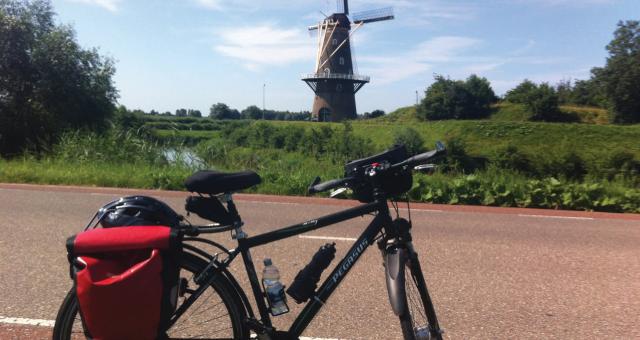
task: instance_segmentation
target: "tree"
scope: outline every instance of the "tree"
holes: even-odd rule
[[[537,85],[531,81],[526,79],[513,89],[508,91],[505,96],[505,100],[512,103],[518,103],[523,104],[532,91],[534,91],[537,89]]]
[[[570,79],[564,79],[559,81],[556,85],[555,90],[558,96],[559,104],[568,104],[572,102],[573,85]]]
[[[240,119],[240,114],[237,110],[228,108],[230,107],[223,103],[217,103],[212,105],[210,109],[209,117],[216,119]]]
[[[547,121],[565,121],[567,120],[559,110],[559,98],[554,88],[547,83],[542,83],[541,85],[533,87],[535,88],[529,91],[524,99],[524,103],[527,110],[533,114],[530,120]]]
[[[610,105],[612,123],[640,123],[640,21],[634,20],[624,21],[620,21],[614,35],[614,39],[606,46],[609,56],[604,67],[592,69],[592,73],[597,82],[601,83],[604,92]]]
[[[186,117],[187,115],[187,110],[185,109],[177,109],[175,113],[176,116],[181,117]]]
[[[570,102],[573,104],[587,106],[606,107],[608,106],[606,97],[600,84],[593,78],[586,80],[577,80],[574,85],[573,89],[571,93]]]
[[[365,118],[373,119],[374,118],[380,117],[385,115],[385,111],[377,109],[378,110],[374,110],[367,116]]]
[[[243,118],[248,119],[253,119],[255,120],[262,119],[263,115],[263,111],[255,105],[251,105],[244,109],[241,114]]]
[[[451,119],[461,119],[473,117],[473,102],[471,93],[466,88],[464,82],[460,81],[454,81],[441,75],[437,75],[433,84],[426,90],[424,98],[418,107],[417,114],[424,119],[430,120]]]
[[[114,111],[117,93],[112,80],[115,69],[111,60],[100,56],[95,49],[83,50],[76,41],[75,33],[70,26],[56,25],[51,4],[45,0],[30,1],[2,0],[0,4],[0,155],[11,155],[21,152],[27,145],[38,149],[51,143],[66,128],[93,128],[104,127]]]
[[[497,102],[498,99],[491,87],[490,82],[485,78],[476,76],[478,75],[472,74],[465,82],[465,86],[471,95],[473,102],[473,108],[476,113],[475,116],[480,117],[488,116],[490,113],[490,105]]]
[[[190,109],[187,111],[187,115],[191,117],[195,117],[198,118],[202,117],[202,115],[201,111],[192,109]]]

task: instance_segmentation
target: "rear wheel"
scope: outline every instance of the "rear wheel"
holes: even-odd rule
[[[222,276],[218,277],[196,302],[185,312],[178,321],[167,333],[169,339],[245,339],[249,337],[249,332],[244,323],[246,315],[240,299],[229,284]],[[67,295],[58,313],[54,327],[53,340],[85,339],[82,323],[78,310],[78,303],[73,288]],[[188,298],[195,288],[193,277],[205,268],[207,264],[204,260],[185,252],[180,265],[180,277],[186,279],[188,283],[184,296],[178,299],[178,307]]]
[[[407,257],[405,262],[404,279],[404,290],[406,302],[406,307],[404,312],[399,316],[404,339],[409,340],[421,340],[434,339],[438,340],[442,339],[434,308],[427,289],[418,258],[416,253],[412,251],[407,251]]]

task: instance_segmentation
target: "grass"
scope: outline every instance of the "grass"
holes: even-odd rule
[[[427,149],[438,140],[456,140],[465,145],[466,153],[476,159],[487,159],[489,167],[479,170],[460,170],[431,177],[418,177],[411,192],[413,200],[453,204],[474,204],[612,211],[640,212],[640,192],[635,169],[629,177],[602,176],[604,164],[615,154],[624,150],[640,160],[640,125],[625,126],[602,124],[554,123],[529,122],[520,106],[500,103],[490,119],[479,120],[422,122],[417,120],[414,107],[402,108],[384,117],[376,119],[351,122],[354,137],[344,142],[339,132],[334,133],[332,138],[321,143],[303,143],[314,134],[309,134],[290,152],[274,148],[274,144],[256,139],[249,143],[235,145],[221,136],[232,126],[234,135],[251,124],[255,135],[267,134],[269,126],[288,127],[310,130],[326,126],[341,132],[345,129],[341,123],[315,123],[296,121],[246,121],[240,122],[216,121],[216,130],[154,129],[150,131],[158,143],[130,133],[114,132],[101,135],[79,132],[67,134],[49,155],[38,158],[28,156],[11,160],[0,160],[0,181],[7,182],[168,189],[181,190],[183,181],[197,168],[202,167],[233,171],[252,168],[262,176],[263,183],[250,191],[261,193],[287,195],[305,195],[307,186],[317,175],[326,180],[343,176],[342,158],[305,149],[320,145],[328,146],[355,145],[364,138],[372,142],[363,143],[371,153],[390,147],[396,133],[409,127],[416,130],[423,137]],[[578,155],[589,169],[587,177],[566,181],[563,174],[531,172],[527,175],[511,170],[495,168],[501,163],[493,162],[509,146],[513,146],[535,165],[562,167],[570,154]],[[181,150],[182,145],[193,145],[192,150],[203,160],[204,164],[173,164],[164,157],[164,146]],[[606,118],[606,111],[590,108],[563,108],[597,123]]]
[[[4,160],[0,159],[0,182],[47,184],[95,186],[132,188],[155,189],[183,190],[182,181],[192,173],[191,169],[169,165],[159,166],[154,164],[134,163],[97,163],[85,162],[77,163],[48,158],[39,160],[31,158],[22,158],[24,159]]]
[[[491,158],[499,150],[509,145],[515,146],[535,162],[561,156],[573,151],[588,163],[599,165],[617,151],[623,150],[631,153],[640,159],[640,125],[623,126],[568,123],[549,123],[492,119],[488,120],[455,120],[422,122],[397,120],[392,122],[387,119],[375,119],[352,122],[355,135],[371,139],[376,151],[383,150],[393,143],[394,133],[406,127],[410,127],[418,131],[425,141],[427,147],[433,145],[438,140],[461,139],[466,145],[467,151],[471,156]],[[168,136],[174,138],[195,139],[199,140],[220,138],[218,132],[175,130],[157,130],[153,132],[159,137]],[[285,122],[279,121],[271,121],[266,123],[278,126],[290,125],[308,129],[325,125],[337,128],[342,124],[333,123]]]

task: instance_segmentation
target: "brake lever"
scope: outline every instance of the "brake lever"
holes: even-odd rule
[[[347,191],[349,189],[345,187],[341,187],[331,192],[330,197],[331,198],[333,198]]]
[[[416,171],[423,173],[433,173],[437,169],[437,165],[433,164],[420,164],[422,165],[415,166],[413,169]]]

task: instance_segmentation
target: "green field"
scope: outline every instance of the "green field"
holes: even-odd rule
[[[379,119],[353,121],[346,125],[341,123],[315,123],[295,121],[216,121],[206,118],[155,117],[142,122],[142,135],[118,132],[101,135],[86,133],[70,133],[48,154],[0,161],[0,181],[57,184],[70,184],[144,188],[181,189],[184,179],[197,168],[212,168],[230,171],[252,168],[262,176],[263,183],[249,191],[270,194],[305,195],[307,186],[317,175],[325,180],[342,176],[343,165],[347,160],[379,152],[392,145],[396,136],[409,128],[415,130],[424,141],[424,148],[429,149],[438,139],[448,143],[450,151],[439,173],[432,176],[417,175],[409,198],[418,201],[453,204],[471,204],[630,212],[640,212],[640,125],[623,126],[606,124],[529,122],[520,107],[513,105],[498,105],[490,118],[482,120],[459,120],[423,122],[416,119],[414,108],[408,106]],[[591,108],[573,108],[582,119],[602,120],[602,112]],[[192,163],[166,158],[167,149],[180,154],[197,156],[202,162]]]
[[[392,144],[394,134],[407,127],[417,130],[424,138],[426,147],[432,145],[439,140],[445,141],[456,138],[465,142],[468,153],[474,156],[490,158],[496,151],[511,145],[515,146],[534,161],[547,159],[571,152],[575,152],[587,162],[594,165],[600,165],[612,154],[619,151],[628,151],[640,159],[640,125],[625,126],[567,123],[553,123],[533,122],[502,119],[472,120],[457,120],[426,122],[421,122],[404,117],[393,120],[393,113],[387,118],[353,122],[354,134],[361,137],[370,139],[375,147],[375,151],[380,151]],[[161,139],[165,138],[193,140],[219,139],[220,131],[154,130],[153,134]],[[267,123],[276,126],[293,126],[306,129],[325,125],[337,129],[342,127],[340,123],[318,123],[273,121]],[[246,121],[246,124],[255,124],[256,122]],[[410,113],[411,109],[401,109]]]

